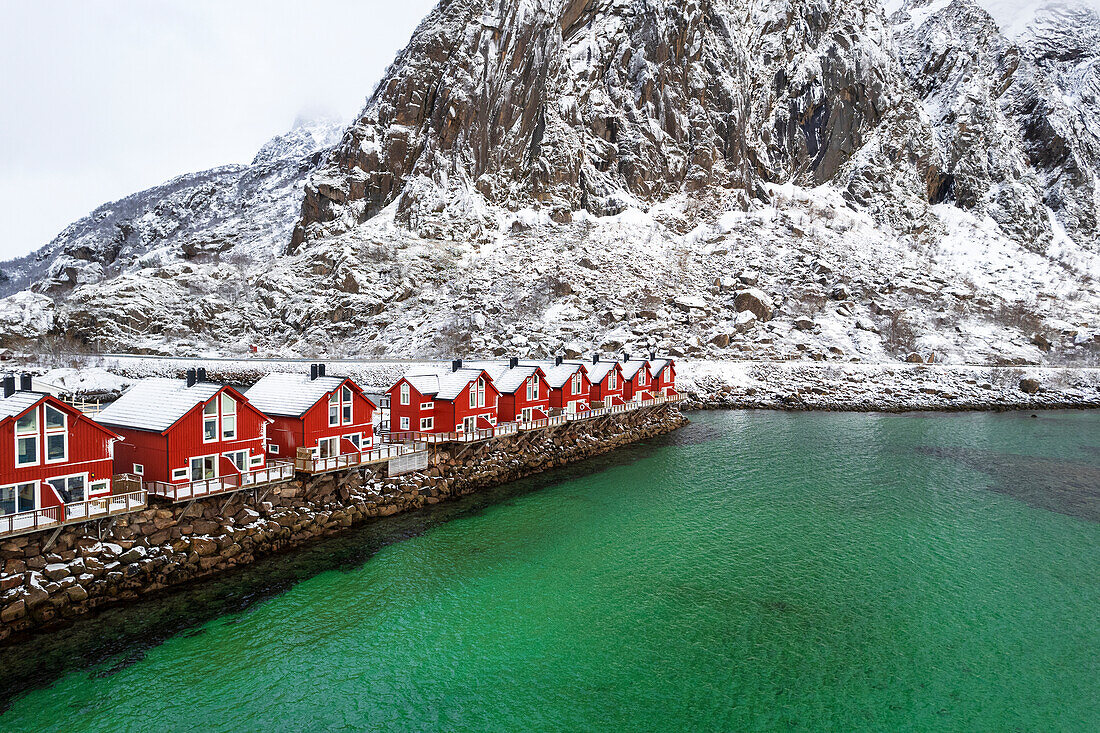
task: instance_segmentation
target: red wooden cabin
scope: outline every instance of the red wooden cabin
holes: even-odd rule
[[[551,409],[569,413],[585,411],[589,408],[591,385],[584,367],[577,362],[565,362],[558,356],[554,362],[538,363],[546,374],[545,381],[549,389],[549,405]]]
[[[623,404],[623,382],[621,365],[616,361],[604,361],[599,359],[598,355],[594,355],[591,362],[574,362],[582,365],[590,382],[589,403],[601,402],[606,407],[618,404]]]
[[[650,376],[649,361],[642,359],[631,359],[629,354],[624,354],[622,365],[623,389],[623,399],[628,402],[634,401],[639,402],[652,399],[654,386]]]
[[[271,457],[289,460],[296,459],[298,448],[307,447],[314,458],[328,458],[368,451],[374,446],[373,416],[377,407],[351,378],[326,376],[324,365],[311,365],[310,374],[269,373],[247,391],[246,396],[251,404],[273,420],[268,432],[267,452]]]
[[[659,395],[670,396],[678,394],[675,383],[676,373],[674,360],[666,357],[658,358],[652,352],[649,361],[651,378],[655,393]]]
[[[545,419],[549,415],[550,405],[550,390],[546,383],[546,374],[540,366],[535,364],[520,364],[518,359],[512,357],[507,364],[496,364],[485,367],[499,392],[497,411],[498,423],[517,421],[526,422]]]
[[[49,395],[30,391],[30,375],[22,375],[20,389],[16,389],[15,377],[8,376],[3,381],[3,397],[0,401],[0,515],[10,514],[60,506],[110,494],[113,469],[113,446],[122,436],[98,424],[73,407]]]
[[[253,406],[245,396],[234,388],[205,381],[205,369],[190,370],[186,380],[148,379],[134,385],[96,417],[96,421],[118,432],[124,439],[115,449],[115,472],[140,474],[146,481],[182,483],[234,476],[265,467],[266,426],[272,421]]]
[[[441,433],[458,432],[469,433],[475,430],[493,428],[496,424],[499,393],[487,371],[481,368],[463,368],[461,360],[456,360],[449,371],[412,370],[390,388],[390,429],[392,433],[408,432]]]

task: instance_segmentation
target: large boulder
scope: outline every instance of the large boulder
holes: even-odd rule
[[[735,310],[739,313],[747,311],[752,312],[759,320],[764,321],[770,320],[774,310],[774,304],[770,297],[762,291],[756,288],[748,288],[737,293],[734,302]]]

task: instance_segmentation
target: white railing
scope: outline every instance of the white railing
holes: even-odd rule
[[[541,429],[564,424],[568,421],[567,415],[561,414],[562,415],[552,416],[545,418],[522,422],[518,424],[519,429],[524,431],[528,430]]]
[[[298,458],[295,462],[295,469],[307,473],[323,473],[337,471],[389,460],[415,451],[417,446],[402,444],[390,444],[371,450],[320,458]]]
[[[149,494],[166,498],[174,502],[185,501],[208,496],[228,493],[251,488],[258,488],[288,481],[294,479],[295,467],[292,462],[272,461],[264,468],[227,476],[181,483],[173,483],[154,481],[146,482]]]
[[[92,498],[84,501],[67,503],[63,506],[51,507],[5,515],[0,515],[0,536],[8,536],[55,528],[63,526],[141,510],[147,507],[147,492],[142,490],[133,492]]]

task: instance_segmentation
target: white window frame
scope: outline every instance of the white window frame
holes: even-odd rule
[[[354,395],[350,387],[345,384],[340,388],[341,413],[342,425],[350,425],[354,423]]]
[[[218,401],[216,396],[203,405],[202,414],[202,429],[203,443],[211,443],[218,442],[219,428]],[[212,423],[213,428],[212,433],[213,437],[207,437],[207,423]],[[213,407],[213,414],[207,411],[209,407]]]
[[[329,436],[327,437],[319,438],[316,449],[317,455],[321,458],[334,458],[341,455],[340,437],[336,436]],[[325,455],[323,448],[328,448],[328,455]]]
[[[409,405],[411,401],[411,390],[410,385],[406,382],[402,382],[400,389],[400,405]]]
[[[172,470],[172,481],[184,481],[188,480],[190,468],[185,467]]]
[[[533,418],[533,407],[524,407],[521,411],[520,419],[524,422],[531,422]]]
[[[617,374],[613,369],[608,375],[608,390],[615,390],[617,387]]]
[[[230,451],[222,453],[222,457],[229,459],[240,472],[247,472],[250,455],[248,449],[239,449],[241,450]],[[233,460],[238,457],[242,458],[239,464],[236,460]]]
[[[534,373],[529,379],[527,383],[527,399],[531,401],[539,399],[539,378],[537,373]]]
[[[277,455],[280,451],[280,445],[273,443],[267,443],[267,453]]]
[[[133,473],[139,476],[144,476],[144,464],[133,463],[132,465]]]
[[[430,410],[434,409],[434,402],[424,402],[420,404],[420,410]]]
[[[13,428],[15,453],[13,457],[16,468],[35,466],[40,465],[42,456],[41,433],[39,426],[39,410],[36,406],[15,420]],[[19,462],[19,445],[21,440],[34,440],[34,460],[27,462]],[[19,421],[29,416],[33,416],[34,421],[33,432],[26,430],[19,432]]]
[[[87,493],[89,497],[93,494],[97,494],[110,491],[110,479],[99,479],[88,484]]]
[[[400,417],[400,422],[399,426],[402,431],[409,431],[410,419],[406,416]]]
[[[220,477],[220,463],[218,454],[210,454],[212,455],[194,456],[189,459],[188,466],[188,476],[191,482],[195,482],[216,479]],[[208,458],[213,460],[213,476],[208,477],[204,475],[196,479],[194,476],[194,464],[197,460],[205,462]]]
[[[329,427],[339,426],[340,422],[340,401],[338,391],[334,391],[329,395],[327,407],[328,409],[328,423]]]
[[[63,411],[47,403],[43,407],[43,429],[44,433],[42,458],[47,465],[67,462],[69,445],[68,430],[68,415]],[[60,458],[49,459],[49,441],[51,437],[62,436],[62,454]],[[62,416],[62,422],[61,427],[49,428],[48,417],[50,409]]]
[[[486,405],[485,401],[486,397],[486,385],[484,377],[480,377],[477,381],[477,388],[478,398],[477,407],[485,407]]]
[[[352,434],[343,435],[343,439],[347,440],[352,443],[353,447],[354,445],[358,451],[362,451],[362,433],[352,433]]]
[[[477,400],[478,399],[476,382],[472,382],[469,389],[469,407],[474,408],[478,407]]]
[[[572,384],[571,393],[575,395],[581,394],[582,388],[582,375],[578,372],[573,375],[572,380]]]
[[[36,480],[34,481],[26,481],[0,486],[0,490],[13,490],[13,501],[14,513],[33,511],[37,509],[39,504],[40,482]],[[33,505],[29,507],[23,507],[20,498],[20,489],[28,486],[32,487],[31,496]]]
[[[434,429],[434,417],[428,416],[430,417],[422,417],[420,420],[420,431],[423,432],[429,431]]]
[[[65,503],[77,503],[88,499],[89,476],[88,472],[82,472],[60,476],[51,477],[45,481],[52,488]],[[62,493],[51,483],[55,481],[62,481],[66,483],[66,492],[69,479],[80,478],[83,483],[83,498],[71,501],[67,501]]]
[[[262,467],[264,463],[264,454],[260,454],[255,456],[249,456],[248,465],[250,469]]]
[[[218,403],[218,407],[220,414],[220,422],[219,420],[221,440],[233,440],[237,439],[239,433],[238,426],[238,416],[237,401],[230,395],[226,392],[222,392],[219,396]],[[226,426],[227,422],[227,418],[231,420],[232,430],[227,430]],[[227,412],[224,407],[227,403],[232,406],[232,412]]]

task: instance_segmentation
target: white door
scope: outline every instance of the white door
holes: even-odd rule
[[[466,417],[463,421],[463,431],[466,433],[471,433],[475,432],[476,428],[476,417]]]

